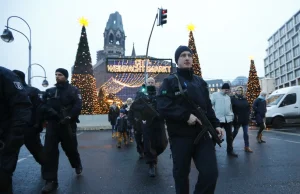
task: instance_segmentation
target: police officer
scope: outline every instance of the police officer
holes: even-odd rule
[[[214,192],[218,176],[218,172],[216,156],[213,143],[208,133],[203,136],[199,143],[195,145],[194,141],[202,127],[196,127],[196,122],[201,125],[201,121],[195,115],[191,106],[180,93],[180,88],[177,77],[173,74],[164,79],[159,91],[159,95],[157,99],[159,113],[166,119],[167,128],[169,136],[171,150],[173,158],[173,175],[175,182],[176,194],[185,194],[189,193],[189,176],[191,165],[191,159],[193,159],[196,167],[199,172],[198,180],[196,184],[194,193],[201,194],[213,194]],[[192,51],[186,46],[179,46],[175,53],[175,60],[178,66],[176,75],[178,76],[181,85],[191,100],[205,111],[207,117],[220,136],[218,137],[222,138],[222,131],[219,127],[219,122],[214,113],[210,99],[207,84],[203,79],[193,74],[192,65],[193,64]]]
[[[167,140],[165,132],[164,122],[158,114],[156,110],[157,109],[155,81],[154,78],[151,77],[147,79],[146,88],[145,92],[138,97],[133,104],[131,108],[134,112],[139,112],[141,116],[141,125],[143,137],[143,141],[144,145],[143,147],[145,155],[146,162],[149,166],[149,177],[155,177],[156,175],[157,156],[163,152],[167,146]]]
[[[39,164],[42,165],[45,159],[44,153],[43,150],[43,146],[41,142],[40,135],[40,134],[43,129],[41,123],[38,123],[37,114],[38,109],[41,104],[41,99],[39,96],[40,90],[34,87],[31,87],[26,84],[25,79],[25,74],[21,71],[17,70],[13,70],[14,73],[20,78],[21,82],[26,90],[31,101],[32,105],[32,115],[30,124],[28,129],[24,131],[24,143],[27,148]]]
[[[19,78],[11,71],[1,66],[0,67],[0,193],[5,193],[9,194],[12,193],[12,177],[16,167],[20,148],[23,144],[23,131],[27,128],[31,118],[31,103],[23,86]]]
[[[46,90],[43,96],[43,102],[48,112],[57,113],[47,117],[48,124],[46,129],[46,133],[44,149],[47,159],[42,171],[43,177],[46,181],[46,185],[43,187],[42,192],[45,193],[51,192],[58,187],[57,177],[59,157],[58,143],[61,143],[62,148],[66,154],[72,166],[77,174],[81,174],[82,168],[80,156],[77,148],[78,144],[76,134],[77,125],[76,124],[82,108],[82,102],[79,90],[75,87],[69,84],[68,80],[68,71],[62,68],[58,68],[55,73],[57,82],[55,87]]]

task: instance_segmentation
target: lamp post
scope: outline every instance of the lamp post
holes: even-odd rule
[[[29,58],[28,75],[28,85],[31,86],[31,29],[28,23],[22,18],[18,16],[10,16],[7,20],[7,25],[5,26],[6,28],[3,32],[2,36],[1,34],[1,39],[5,42],[10,43],[14,41],[14,38],[12,33],[9,29],[13,30],[23,35],[27,40],[29,44]],[[24,22],[25,22],[29,29],[30,35],[29,33],[29,38],[23,33],[22,32],[10,27],[9,26],[9,20],[12,18],[16,18],[20,19]]]
[[[34,65],[40,66],[43,70],[44,72],[44,76],[34,76],[30,77],[30,81],[32,78],[39,77],[44,78],[44,79],[42,83],[43,88],[44,87],[48,87],[49,84],[47,80],[46,73],[46,72],[43,66],[39,64],[35,63],[33,64],[31,64],[30,67]]]

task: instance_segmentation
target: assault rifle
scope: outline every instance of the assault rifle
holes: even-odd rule
[[[142,111],[142,115],[144,115],[144,116],[149,118],[150,117],[152,121],[154,117],[158,117],[160,116],[158,112],[150,105],[142,98],[144,97],[142,97],[138,98],[136,101],[135,99],[136,103],[140,103],[146,106],[147,107],[143,110]]]
[[[208,132],[211,136],[214,141],[221,147],[221,143],[225,140],[221,140],[218,135],[216,129],[214,129],[214,128],[208,119],[206,115],[200,106],[196,104],[187,96],[186,92],[183,91],[180,81],[177,75],[178,74],[174,74],[178,81],[179,91],[180,89],[180,94],[184,97],[185,101],[189,103],[194,110],[195,115],[202,123],[201,127],[199,123],[197,123],[195,124],[202,128],[202,129],[194,141],[195,146],[197,144],[198,144],[203,135]]]

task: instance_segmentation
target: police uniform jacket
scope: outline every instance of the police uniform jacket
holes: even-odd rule
[[[31,117],[31,103],[26,91],[19,78],[11,71],[3,67],[0,67],[0,138],[2,141],[23,142],[23,133],[25,128],[28,127]]]
[[[159,91],[159,94],[157,98],[158,110],[161,116],[162,116],[166,119],[167,129],[170,136],[177,136],[196,137],[199,132],[202,129],[196,125],[189,126],[187,122],[189,120],[190,114],[195,114],[195,112],[191,106],[184,98],[180,93],[177,79],[174,74],[172,74],[164,79]],[[182,88],[193,102],[202,108],[214,128],[219,127],[219,121],[216,117],[209,97],[209,93],[206,82],[198,76],[194,75],[192,71],[187,69],[179,69],[178,67],[177,72]]]
[[[49,114],[48,120],[51,119],[59,117],[60,119],[64,119],[62,117],[68,116],[71,117],[71,120],[79,122],[78,118],[81,112],[82,106],[82,102],[81,95],[77,87],[73,86],[67,82],[64,83],[57,83],[56,86],[46,90],[44,95],[43,96],[43,102],[45,106],[44,107],[46,114],[50,113]],[[62,108],[66,108],[70,109],[67,114],[68,115],[62,115]]]

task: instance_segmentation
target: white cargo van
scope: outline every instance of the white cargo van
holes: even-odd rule
[[[267,103],[266,124],[267,126],[270,125],[274,128],[282,128],[285,123],[288,124],[299,124],[300,122],[300,86],[291,86],[293,87],[282,88],[275,91],[267,98]]]

